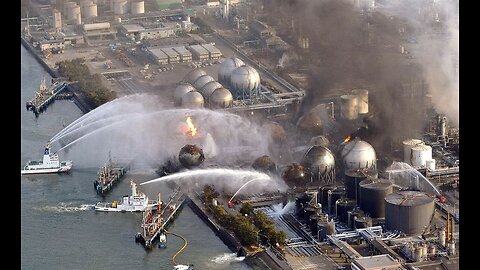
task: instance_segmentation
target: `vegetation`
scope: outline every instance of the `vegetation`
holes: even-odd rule
[[[282,231],[276,231],[272,220],[262,212],[254,212],[251,204],[247,203],[243,204],[240,210],[240,214],[233,215],[229,213],[221,206],[217,206],[213,205],[212,201],[214,198],[218,198],[218,191],[217,193],[212,185],[205,185],[203,192],[203,199],[209,210],[220,224],[227,229],[233,232],[243,245],[250,245],[257,244],[260,240],[264,243],[268,242],[272,245],[280,244],[281,245],[285,244],[286,234]]]
[[[207,25],[204,21],[197,17],[191,17],[191,22],[197,25],[198,25],[199,28],[195,30],[193,30],[189,33],[196,34],[208,34],[213,33],[213,31],[210,26]]]
[[[67,60],[55,63],[58,67],[58,72],[63,76],[67,78],[72,81],[78,81],[78,85],[87,98],[93,102],[95,106],[99,106],[103,104],[116,98],[116,93],[108,89],[102,85],[101,78],[99,74],[90,74],[88,67],[84,63],[84,59],[80,58],[77,58],[70,61]]]

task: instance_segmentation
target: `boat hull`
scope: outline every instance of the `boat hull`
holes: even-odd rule
[[[69,172],[71,168],[71,166],[67,166],[67,167],[54,168],[46,169],[39,169],[25,170],[21,170],[21,174],[23,175],[32,174],[45,174],[56,173],[60,173]]]
[[[150,204],[145,207],[133,206],[122,207],[121,205],[120,205],[114,208],[115,207],[111,207],[102,205],[96,205],[94,209],[96,210],[94,211],[105,212],[144,212],[145,210],[153,208],[158,206],[155,204]]]

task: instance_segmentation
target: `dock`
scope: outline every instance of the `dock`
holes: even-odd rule
[[[26,109],[33,112],[37,117],[42,112],[52,103],[57,99],[67,99],[73,97],[73,93],[67,93],[66,91],[68,84],[66,81],[54,81],[47,89],[45,82],[45,78],[43,78],[40,84],[39,91],[35,93],[35,97],[29,101],[26,102]]]

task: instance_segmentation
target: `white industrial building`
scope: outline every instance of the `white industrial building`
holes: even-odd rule
[[[180,55],[171,48],[167,47],[165,48],[161,48],[161,49],[168,57],[168,63],[171,64],[175,63],[179,63],[180,59]]]
[[[176,35],[175,34],[175,29],[170,27],[162,27],[150,28],[146,28],[138,24],[125,24],[120,27],[120,32],[124,34],[127,37],[133,40],[152,39],[164,38]]]
[[[212,44],[202,44],[201,46],[207,50],[209,54],[209,58],[212,59],[219,59],[223,56],[222,55],[221,51]]]
[[[168,55],[159,48],[150,48],[148,49],[149,53],[154,60],[155,61],[159,64],[162,65],[168,64]]]
[[[191,62],[192,60],[192,53],[185,48],[185,46],[180,46],[178,47],[173,47],[172,49],[178,53],[180,57],[181,62]]]
[[[200,61],[208,60],[210,56],[209,57],[209,52],[203,47],[200,45],[191,45],[186,48],[192,53],[194,59]]]
[[[403,266],[389,255],[387,253],[382,255],[370,256],[366,257],[362,257],[354,259],[351,264],[351,269],[354,270],[401,270],[405,269]]]

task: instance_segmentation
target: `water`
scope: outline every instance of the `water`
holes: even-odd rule
[[[93,182],[96,176],[97,167],[75,167],[76,159],[71,174],[21,176],[21,269],[172,269],[171,257],[184,243],[175,237],[168,238],[168,248],[163,250],[156,247],[150,252],[146,252],[142,246],[135,244],[134,237],[139,228],[141,217],[140,213],[97,213],[91,209],[93,204],[101,200],[94,191]],[[68,125],[83,115],[71,100],[57,101],[36,119],[33,113],[25,110],[25,102],[32,97],[41,79],[45,74],[47,81],[51,78],[29,53],[21,47],[21,132],[21,162],[18,169],[29,160],[42,158],[44,144],[62,129],[64,124]],[[189,208],[185,207],[169,230],[180,234],[188,240],[189,245],[177,258],[178,263],[193,263],[196,269],[251,269],[245,263],[235,259],[215,259],[232,253],[214,234]],[[122,196],[130,193],[129,180],[133,178],[139,183],[155,178],[153,172],[146,173],[137,171],[135,176],[130,172],[106,197],[106,201],[118,200]],[[153,199],[158,191],[162,191],[162,196],[169,196],[170,190],[162,183],[150,186],[142,186],[138,188]],[[64,152],[59,154],[61,159],[65,159]],[[96,153],[86,153],[86,158]]]

